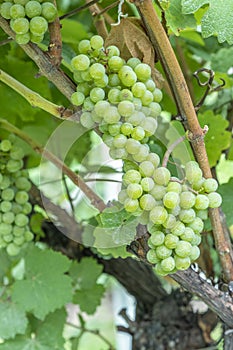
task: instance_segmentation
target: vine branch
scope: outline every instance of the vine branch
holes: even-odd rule
[[[183,120],[187,120],[190,141],[191,141],[195,156],[206,178],[211,178],[212,176],[205,147],[203,131],[198,121],[197,117],[187,85],[180,67],[174,52],[172,48],[166,33],[158,17],[151,0],[144,0],[143,2],[136,0],[131,0],[136,6],[138,10],[153,46],[159,57],[172,91],[179,112]],[[228,232],[224,229],[225,223],[221,217],[218,209],[211,209],[209,213],[212,225],[216,248],[219,254],[224,277],[228,281],[233,280],[233,253]]]
[[[73,183],[80,188],[80,189],[87,197],[92,202],[90,203],[100,211],[102,211],[106,206],[102,199],[85,184],[81,177],[74,172],[67,166],[57,157],[52,153],[46,149],[42,147],[42,146],[32,139],[25,133],[12,124],[7,121],[7,120],[0,118],[0,123],[3,128],[17,135],[31,146],[36,152],[40,154],[48,160],[52,162],[55,166],[62,170],[63,173],[68,176]]]

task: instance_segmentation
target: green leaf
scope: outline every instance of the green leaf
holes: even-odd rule
[[[230,146],[231,138],[231,133],[225,129],[228,127],[228,121],[224,119],[221,115],[215,115],[210,109],[204,113],[199,115],[199,121],[201,126],[203,127],[207,125],[209,129],[205,137],[205,143],[209,161],[211,167],[216,165],[221,155],[222,151],[226,149]]]
[[[107,208],[98,216],[102,227],[107,227],[111,228],[118,227],[124,224],[129,220],[133,218],[132,215],[123,208],[119,208],[116,206],[112,206],[114,207]]]
[[[222,196],[223,200],[222,206],[223,212],[224,212],[226,216],[226,220],[228,225],[229,226],[233,225],[233,200],[232,202],[233,194],[233,178],[231,178],[229,182],[225,184],[219,186],[218,191]]]
[[[75,282],[76,283],[78,283],[79,288],[82,289],[86,289],[91,288],[95,285],[97,280],[102,273],[103,269],[103,266],[97,263],[95,259],[88,257],[89,258],[84,258],[79,262],[73,262],[69,272],[70,272],[70,275]]]
[[[228,47],[230,48],[223,48],[221,49],[217,52],[211,55],[211,66],[214,71],[225,72],[226,72],[232,67],[233,57],[233,47]]]
[[[28,321],[25,312],[18,307],[19,306],[11,302],[5,301],[7,302],[0,302],[0,313],[1,317],[0,328],[0,338],[7,339],[15,337],[16,334],[23,334],[25,333]]]
[[[44,319],[47,314],[63,306],[72,299],[72,295],[71,278],[63,274],[68,271],[70,265],[70,261],[60,253],[49,250],[43,251],[36,247],[32,247],[29,251],[25,258],[25,277],[23,280],[15,282],[12,288],[12,300],[20,305],[23,310],[33,313],[38,319]]]
[[[104,286],[99,284],[95,284],[91,289],[87,289],[77,290],[74,297],[74,303],[77,303],[80,307],[81,310],[89,314],[93,314],[98,306],[100,305],[105,290]]]
[[[62,27],[61,32],[62,36],[62,40],[67,43],[73,44],[77,44],[78,42],[79,41],[83,39],[87,39],[88,36],[86,31],[81,23],[73,20],[67,19],[63,19],[62,22]]]
[[[132,257],[132,254],[128,253],[126,247],[127,249],[127,245],[122,245],[122,246],[110,248],[97,248],[99,254],[102,254],[100,255],[116,258],[114,259],[121,257],[119,258],[126,259],[128,257]]]
[[[13,340],[2,344],[0,344],[0,350],[51,350],[51,347],[49,346],[38,343],[37,339],[33,338],[22,339],[21,337],[17,337]]]
[[[232,20],[233,4],[232,0],[182,0],[182,13],[187,14],[194,13],[201,7],[208,4],[209,6],[202,18],[201,22],[202,32],[203,37],[206,38],[212,35],[217,35],[218,39],[220,43],[227,41],[230,45],[233,44],[233,22]]]
[[[0,280],[2,280],[5,275],[6,275],[9,270],[11,266],[11,262],[9,258],[9,256],[6,252],[5,250],[1,249],[0,250]]]
[[[182,14],[181,0],[170,0],[169,6],[165,13],[167,24],[173,32],[177,35],[179,35],[179,32],[183,29],[187,28],[192,28],[196,27],[196,21],[193,15],[191,14]]]

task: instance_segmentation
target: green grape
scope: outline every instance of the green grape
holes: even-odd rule
[[[113,45],[110,46],[109,45],[106,49],[107,55],[109,57],[116,56],[120,56],[120,51],[117,46]]]
[[[146,88],[150,91],[153,92],[156,87],[155,83],[152,79],[148,79],[145,83]]]
[[[13,242],[15,244],[18,246],[22,246],[22,245],[25,241],[25,240],[24,236],[20,236],[18,237],[14,237]]]
[[[193,228],[187,227],[186,226],[184,233],[183,232],[181,236],[180,234],[180,237],[183,241],[192,242],[195,237],[195,234],[193,230],[191,229]]]
[[[29,33],[21,34],[16,34],[15,38],[16,42],[20,45],[26,45],[31,39],[30,33],[28,32]]]
[[[4,236],[10,234],[11,234],[12,230],[12,225],[5,223],[0,223],[0,231],[2,236]]]
[[[18,18],[14,20],[10,24],[10,25],[13,31],[17,34],[26,34],[29,30],[29,21],[25,18]]]
[[[30,32],[35,35],[43,35],[48,29],[48,23],[45,18],[44,18],[40,16],[35,16],[37,17],[33,17],[30,21],[30,26],[29,24],[30,30]]]
[[[141,178],[141,174],[136,170],[132,170],[134,169],[130,170],[129,170],[124,174],[123,179],[123,183],[126,185],[128,185],[132,183],[140,183]]]
[[[151,195],[157,200],[162,200],[162,199],[166,193],[166,187],[159,185],[155,184],[153,188],[150,192]]]
[[[16,4],[19,4],[23,6],[25,6],[28,1],[31,1],[29,0],[14,0],[15,5]]]
[[[118,104],[120,101],[120,90],[116,88],[113,88],[109,90],[108,95],[108,101],[113,104]]]
[[[145,84],[141,82],[136,82],[132,87],[131,89],[134,96],[137,97],[141,98],[145,93],[147,89],[146,88]]]
[[[215,192],[217,190],[218,186],[218,184],[216,180],[211,178],[207,178],[209,179],[205,179],[203,183],[203,185],[205,192],[209,193],[211,192]]]
[[[9,140],[5,139],[6,140],[2,140],[0,144],[0,150],[4,151],[2,152],[7,152],[11,150],[12,146],[12,144]]]
[[[79,83],[83,82],[84,79],[82,77],[82,73],[87,71],[81,71],[83,72],[79,71],[74,71],[73,73],[73,77],[75,82]],[[88,72],[90,71],[88,70],[87,70]],[[92,81],[92,78],[91,79]]]
[[[188,269],[191,264],[191,262],[190,257],[186,256],[186,257],[175,256],[174,258],[175,262],[175,265],[178,270],[184,270]]]
[[[175,268],[176,267],[174,258],[170,256],[171,257],[166,258],[161,261],[161,267],[164,271],[169,272],[173,271]]]
[[[142,192],[142,188],[140,184],[134,183],[130,183],[132,184],[129,184],[126,190],[127,190],[127,196],[128,194],[129,198],[134,199],[139,199],[137,198],[141,197],[143,190]]]
[[[140,148],[140,142],[136,140],[132,139],[128,139],[126,142],[125,147],[126,151],[130,154],[134,154],[138,153],[138,152]]]
[[[28,217],[24,214],[19,213],[19,215],[18,213],[15,217],[15,224],[20,227],[26,226],[27,225],[29,221]]]
[[[30,214],[32,210],[32,206],[30,202],[28,202],[24,204],[23,207],[22,213],[26,215]]]
[[[14,221],[15,216],[13,212],[5,212],[7,213],[3,213],[2,218],[2,222],[8,224],[12,224]]]
[[[100,79],[95,79],[94,82],[96,86],[96,87],[100,87],[103,88],[107,86],[108,84],[108,77],[106,74]]]
[[[118,105],[118,112],[119,112],[121,116],[125,117],[129,117],[134,112],[135,108],[134,104],[132,102],[128,101],[121,101]]]
[[[71,101],[73,105],[79,106],[83,104],[85,99],[85,95],[83,93],[79,92],[74,92],[71,96]]]
[[[168,214],[168,216],[166,220],[163,224],[163,225],[166,229],[170,229],[174,227],[176,223],[176,219],[174,215],[172,214]]]
[[[125,201],[128,197],[126,189],[121,190],[118,194],[118,201],[122,204],[124,204]]]
[[[157,256],[156,251],[152,249],[150,249],[147,253],[146,257],[149,263],[154,264],[158,263],[160,260]]]
[[[153,231],[152,230],[151,235],[148,241],[150,241],[150,242],[154,247],[159,246],[163,244],[165,240],[165,234],[161,231],[160,231],[156,230],[158,231]]]
[[[105,96],[105,91],[101,88],[95,87],[97,88],[93,88],[90,92],[90,96],[91,100],[95,103],[101,100],[104,100]]]
[[[134,85],[136,83],[137,79],[137,77],[135,73],[131,67],[124,66],[120,69],[119,73],[119,77],[123,85],[127,86],[125,87],[130,87]],[[127,70],[123,68],[128,68]]]
[[[161,263],[160,262],[156,264],[154,270],[157,275],[161,276],[165,276],[169,274],[169,273],[163,270],[161,266]]]
[[[146,90],[146,91],[142,97],[141,96],[142,105],[145,106],[149,106],[153,101],[153,94],[148,90]]]
[[[8,245],[7,246],[6,250],[9,256],[15,256],[19,254],[20,250],[20,249],[16,244],[12,243],[11,243]]]
[[[15,195],[14,190],[11,188],[7,188],[3,190],[1,194],[2,199],[5,201],[12,201]]]
[[[183,209],[189,209],[193,207],[195,205],[196,197],[194,194],[189,191],[185,191],[180,194],[180,207]]]
[[[201,235],[199,234],[195,234],[195,235],[192,241],[190,242],[192,246],[198,246],[201,242],[202,238],[201,240]]]
[[[35,35],[32,33],[30,33],[30,38],[31,42],[35,43],[37,44],[42,42],[44,38],[44,34],[40,35]]]
[[[149,153],[148,157],[147,155],[147,160],[153,163],[154,167],[157,168],[160,163],[160,157],[155,153]]]
[[[11,211],[12,205],[13,204],[9,201],[2,201],[0,204],[0,208],[3,213]]]
[[[82,105],[84,111],[93,111],[94,109],[95,104],[91,101],[90,97],[88,97],[84,100],[83,105],[83,107]],[[95,118],[94,113],[92,113],[92,119],[96,122],[98,121]],[[102,119],[103,118],[99,119],[102,120]]]
[[[135,161],[140,162],[146,161],[147,157],[149,153],[149,149],[148,149],[147,145],[140,145],[138,153],[133,154],[133,158]]]
[[[85,54],[81,54],[79,55],[74,57],[71,61],[71,66],[73,70],[82,71],[84,71],[88,69],[90,65],[90,59]],[[102,65],[101,66],[102,68]]]
[[[10,158],[14,159],[15,160],[20,160],[24,157],[24,153],[23,149],[17,146],[13,145],[10,151]]]
[[[109,81],[109,83],[108,81],[110,87],[116,87],[122,84],[121,83],[121,82],[118,76],[118,74],[114,73],[111,74],[110,73],[108,77]]]
[[[0,5],[0,13],[3,18],[7,19],[11,19],[11,17],[10,10],[13,4],[12,2],[4,2],[4,3]]]
[[[175,192],[179,194],[180,192],[181,194],[182,188],[181,184],[175,181],[173,182],[174,181],[170,182],[169,182],[167,186],[167,192]]]
[[[29,242],[33,240],[34,236],[32,232],[30,231],[26,231],[24,234],[24,238],[26,242]]]
[[[180,221],[176,221],[175,225],[173,225],[175,226],[171,228],[171,232],[173,235],[180,236],[184,233],[185,229],[185,225],[181,222]]]
[[[150,212],[150,221],[155,224],[161,225],[162,224],[166,221],[168,214],[165,208],[161,206],[155,206]]]
[[[205,210],[196,210],[196,216],[202,220],[207,220],[208,216],[208,211],[207,209]]]
[[[89,129],[93,128],[95,124],[92,118],[92,117],[91,113],[87,112],[83,112],[80,117],[80,122],[84,127]]]
[[[119,98],[120,96],[120,101],[126,101],[124,100],[133,101],[133,96],[132,92],[128,89],[124,89],[120,91],[120,93]]]
[[[200,249],[196,246],[192,246],[190,254],[189,258],[190,256],[191,261],[194,261],[198,259],[200,255]]]
[[[112,136],[107,134],[103,134],[102,139],[105,144],[109,147],[112,147],[113,142],[113,138]]]
[[[127,119],[127,122],[131,123],[134,126],[139,126],[145,118],[145,116],[142,112],[138,111],[134,111]]]
[[[15,4],[10,7],[10,15],[12,19],[23,18],[25,17],[25,11],[24,6],[23,6],[19,4]]]
[[[25,191],[18,191],[15,196],[15,202],[21,205],[26,203],[29,199],[29,196],[27,192]]]
[[[216,208],[220,207],[222,203],[222,199],[221,195],[216,192],[212,192],[207,195],[207,196],[209,200],[209,208]]]
[[[24,227],[20,227],[16,225],[13,227],[13,231],[12,232],[15,237],[19,237],[23,235],[25,231],[25,228]]]
[[[80,81],[77,82],[81,82],[80,83],[84,81],[85,82],[92,82],[93,80],[93,79],[90,74],[89,67],[88,69],[81,71],[74,71],[74,73],[75,75],[79,73],[81,78]],[[105,76],[103,75],[101,79]],[[76,78],[77,80],[77,77]]]
[[[136,110],[141,110],[142,106],[142,103],[140,99],[135,97],[133,97],[133,102]]]
[[[110,106],[105,109],[103,116],[104,121],[109,124],[114,124],[120,121],[121,116],[120,115],[117,108],[118,107]]]
[[[169,257],[170,255],[171,257],[172,251],[172,250],[168,248],[164,245],[161,245],[157,247],[156,250],[156,255],[157,255],[159,259],[165,259]]]
[[[190,223],[195,219],[196,215],[195,211],[192,209],[182,209],[179,214],[179,218],[182,222],[186,223]]]
[[[124,207],[126,211],[130,212],[134,212],[138,210],[137,209],[139,208],[139,203],[137,199],[132,199],[128,198],[124,203]]]
[[[163,203],[166,208],[170,209],[174,209],[179,203],[179,194],[175,192],[168,192],[164,195],[163,199]]]
[[[126,144],[127,138],[126,136],[122,134],[119,134],[115,136],[113,140],[113,146],[117,148],[124,148],[125,144]]]
[[[53,3],[45,2],[41,4],[42,10],[41,14],[48,22],[49,23],[53,22],[56,19],[57,15],[57,10],[54,4]]]
[[[104,42],[102,37],[98,35],[95,35],[91,37],[90,41],[91,47],[95,50],[100,50],[103,46]]]
[[[200,190],[202,191],[203,190],[203,186],[205,179],[202,177],[201,179],[197,181],[192,184],[192,188],[196,191],[200,191]]]
[[[129,66],[133,69],[139,64],[141,63],[140,59],[139,59],[135,57],[132,57],[128,59],[127,64]]]
[[[160,168],[155,169],[153,176],[153,177],[155,181],[158,185],[166,186],[169,183],[171,175],[169,170],[167,168],[163,167],[158,167]]]
[[[18,214],[22,212],[22,206],[16,203],[17,202],[12,202],[12,205],[11,210],[14,214]]]
[[[151,69],[149,65],[142,63],[138,64],[134,69],[134,70],[137,76],[137,78],[143,82],[146,82],[151,76]]]
[[[130,135],[133,130],[133,125],[131,123],[125,122],[127,123],[123,123],[121,126],[121,129],[120,130],[123,135],[128,136]]]
[[[179,240],[177,243],[175,250],[175,252],[179,257],[184,258],[189,256],[191,252],[192,245],[188,242],[187,241]]]
[[[198,234],[202,232],[204,228],[204,224],[201,218],[197,217],[189,224],[188,223],[188,227],[192,228],[192,230],[196,233],[194,234]]]
[[[78,85],[76,89],[77,92],[80,92],[84,94],[86,98],[87,97],[91,94],[90,93],[91,89],[90,84],[87,83],[87,82],[83,82],[79,84]]]
[[[145,132],[143,128],[139,126],[136,127],[132,130],[131,137],[136,140],[141,141],[145,136]]]
[[[164,245],[168,248],[171,249],[175,249],[179,240],[178,236],[176,235],[171,234],[167,234],[165,237],[164,241]]]
[[[7,243],[9,243],[13,241],[13,235],[11,234],[7,234],[2,236],[3,240]]]
[[[127,159],[128,154],[124,148],[111,148],[109,152],[110,157],[114,159]]]
[[[87,54],[91,49],[91,47],[90,40],[81,40],[78,45],[78,49],[81,54]]]
[[[149,137],[150,136],[154,135],[158,125],[157,121],[153,118],[152,117],[148,117],[144,119],[140,124],[140,125],[144,130],[145,131],[145,135]]]
[[[156,102],[151,102],[149,105],[149,107],[151,111],[150,116],[154,118],[156,118],[161,114],[162,110],[160,105]]]
[[[108,62],[108,66],[110,70],[110,71],[114,72],[114,73],[119,71],[123,66],[124,64],[124,60],[118,56],[113,56],[109,58]]]
[[[152,190],[155,184],[154,183],[153,179],[149,177],[144,177],[141,181],[141,183],[140,183],[142,187],[143,191],[148,192]]]
[[[26,15],[28,18],[32,18],[38,16],[40,16],[42,11],[42,7],[39,2],[31,0],[25,5],[25,11]]]
[[[185,166],[185,172],[187,180],[192,184],[193,184],[201,180],[202,178],[202,172],[200,168],[199,167],[198,163],[197,163],[194,161],[189,161]]]
[[[148,161],[143,161],[139,166],[139,171],[143,177],[151,177],[153,175],[154,171],[154,166],[152,162]]]
[[[162,91],[160,89],[156,88],[152,91],[153,97],[153,101],[158,103],[162,100],[163,96]]]
[[[195,208],[199,210],[204,210],[208,208],[209,206],[209,200],[208,196],[200,194],[199,193],[196,197],[195,204]]]
[[[139,199],[140,207],[144,210],[150,211],[151,210],[156,206],[156,202],[154,198],[149,194],[144,194],[140,199],[140,201]]]
[[[121,128],[122,124],[123,123],[119,122],[118,123],[107,125],[107,129],[108,133],[112,136],[118,136],[122,133],[120,132]],[[122,142],[123,140],[122,144],[120,141],[120,147],[123,147],[125,145],[125,141],[128,139],[126,137],[122,137]],[[121,134],[124,136],[126,135]],[[117,147],[116,145],[113,146]]]
[[[105,111],[109,106],[110,108],[110,106],[109,102],[105,101],[99,101],[95,104],[94,109],[95,112],[98,116],[102,117]]]

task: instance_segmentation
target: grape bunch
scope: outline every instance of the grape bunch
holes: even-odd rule
[[[122,159],[124,163],[124,171],[122,188],[118,196],[118,200],[124,207],[126,211],[137,217],[140,223],[146,225],[151,236],[148,241],[149,250],[147,254],[148,261],[155,265],[155,270],[159,275],[164,275],[187,269],[200,255],[199,245],[201,241],[201,233],[208,215],[208,208],[218,208],[221,204],[221,196],[216,192],[218,185],[215,179],[205,179],[199,166],[195,161],[188,162],[185,166],[183,179],[179,179],[172,176],[169,170],[161,165],[160,157],[156,153],[152,153],[148,145],[149,138],[156,133],[158,124],[157,119],[161,112],[160,102],[162,98],[162,93],[152,79],[150,66],[142,62],[137,58],[131,58],[126,62],[121,58],[119,49],[115,46],[104,47],[104,41],[100,36],[95,35],[89,40],[82,40],[78,46],[79,54],[72,59],[71,65],[77,87],[71,98],[72,104],[83,107],[79,122],[86,128],[98,128],[102,135],[103,140],[110,149],[110,156],[114,159]]]
[[[16,42],[21,45],[27,44],[30,40],[34,43],[39,43],[43,41],[44,35],[48,29],[48,24],[54,21],[57,16],[57,10],[54,4],[49,1],[39,0],[13,0],[11,1],[1,1],[0,10],[0,15],[6,19],[10,21],[10,26],[12,30],[16,33]]]
[[[28,191],[30,190],[31,184],[28,178],[28,172],[23,167],[23,150],[14,144],[15,139],[15,135],[10,135],[8,139],[5,139],[0,142],[0,248],[6,248],[7,253],[11,256],[17,255],[19,253],[22,246],[33,239],[33,235],[29,228],[29,221],[28,216],[32,209],[29,199]]]

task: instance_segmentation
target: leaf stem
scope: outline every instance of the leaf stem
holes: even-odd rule
[[[46,149],[41,145],[32,139],[25,133],[15,126],[4,119],[0,118],[0,125],[5,129],[17,135],[31,146],[36,152],[40,154],[45,158],[53,163],[57,167],[62,170],[63,173],[68,176],[73,183],[80,188],[80,189],[89,199],[94,207],[101,211],[106,207],[103,201],[92,189],[87,186],[81,177],[74,172],[67,166],[57,157],[52,153]]]
[[[0,81],[1,81],[10,87],[27,100],[32,107],[38,107],[42,109],[52,115],[60,119],[65,119],[73,114],[73,111],[69,110],[62,106],[59,106],[49,101],[41,96],[36,92],[28,88],[24,85],[2,70],[0,70]]]
[[[182,136],[172,143],[168,148],[164,155],[163,161],[162,162],[162,166],[165,167],[166,167],[170,156],[173,151],[176,147],[176,146],[182,142],[186,139],[186,135],[184,135]]]
[[[211,178],[212,176],[205,147],[204,138],[204,133],[198,121],[197,117],[187,85],[180,67],[174,52],[172,48],[166,33],[158,17],[151,0],[137,1],[139,0],[131,0],[136,6],[138,10],[153,46],[159,57],[172,91],[179,112],[183,120],[187,121],[189,132],[189,138],[192,144],[195,156],[204,174],[205,178]],[[233,254],[229,234],[226,228],[227,227],[218,209],[211,209],[209,213],[212,225],[216,248],[219,254],[224,277],[227,282],[233,279]]]

